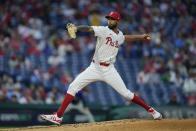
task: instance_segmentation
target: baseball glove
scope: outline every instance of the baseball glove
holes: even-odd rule
[[[74,39],[76,38],[76,34],[77,30],[76,26],[74,24],[68,23],[67,26],[68,33],[71,38]]]

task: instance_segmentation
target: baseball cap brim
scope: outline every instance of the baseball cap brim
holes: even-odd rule
[[[117,20],[117,19],[110,16],[105,16],[106,19],[112,18],[116,20]]]

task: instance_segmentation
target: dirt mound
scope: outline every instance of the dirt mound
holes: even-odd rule
[[[54,126],[56,125],[50,126],[30,127],[26,128],[14,129],[17,131],[21,130],[28,131],[73,131],[196,131],[196,119],[180,119],[182,120],[176,119],[170,119],[158,120],[138,119],[127,119],[125,120],[120,120],[101,122],[91,123],[75,124],[71,124],[59,126]]]

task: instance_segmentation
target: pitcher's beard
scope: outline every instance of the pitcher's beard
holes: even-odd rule
[[[109,29],[113,30],[114,29],[118,26],[116,25],[108,25]]]

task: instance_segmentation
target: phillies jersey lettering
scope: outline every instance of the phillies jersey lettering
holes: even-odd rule
[[[109,63],[113,63],[115,62],[119,47],[124,42],[125,38],[122,32],[119,30],[118,34],[114,32],[106,26],[90,26],[93,28],[95,36],[97,37],[97,42],[95,50],[94,57],[95,61]]]
[[[112,38],[110,37],[105,38],[107,39],[106,46],[109,42],[111,46],[114,46],[114,44],[116,48],[119,48],[118,41],[114,42],[112,42]]]

